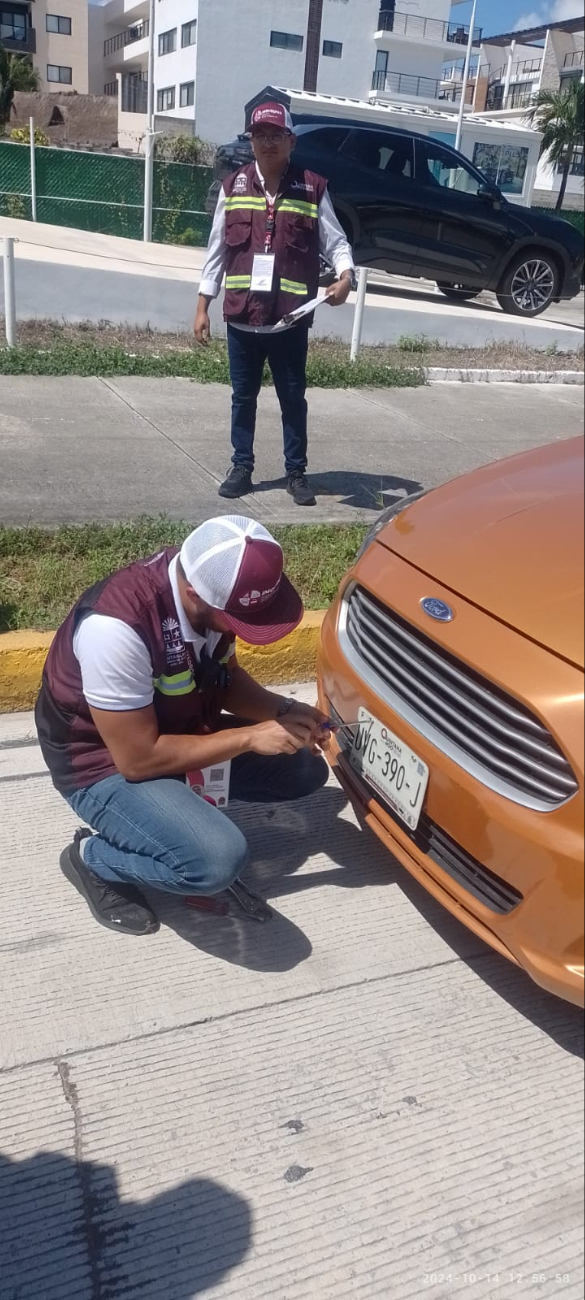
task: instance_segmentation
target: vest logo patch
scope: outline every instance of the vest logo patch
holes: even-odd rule
[[[182,637],[179,623],[175,618],[170,617],[163,620],[162,625],[162,629],[165,646],[166,657],[169,665],[175,665],[183,661],[186,656],[185,648]]]
[[[305,183],[297,181],[295,181],[291,184],[290,188],[294,190],[302,190],[308,192],[314,192],[315,186],[309,183]]]
[[[241,173],[236,177],[232,191],[236,194],[246,193],[248,188],[248,179],[245,173]]]

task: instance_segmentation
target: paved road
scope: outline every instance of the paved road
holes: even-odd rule
[[[368,294],[363,333],[363,343],[396,342],[403,336],[424,335],[447,346],[484,346],[495,340],[526,344],[541,349],[556,346],[561,350],[574,350],[583,346],[583,298],[553,307],[543,317],[527,322],[503,313],[492,295],[483,295],[476,303],[450,304],[427,283],[379,277]],[[170,331],[191,331],[197,292],[196,279],[161,278],[161,274],[129,274],[103,267],[72,266],[19,258],[17,266],[17,308],[20,319],[44,318],[99,322],[104,320]],[[339,309],[322,308],[316,315],[315,334],[350,341],[352,333],[354,310],[353,300]],[[221,300],[212,307],[213,328],[217,334],[224,333]],[[3,309],[2,288],[0,284],[0,315]]]
[[[112,520],[165,512],[171,517],[196,521],[231,507],[216,496],[229,461],[229,389],[218,385],[198,385],[186,379],[3,377],[0,421],[0,520],[11,524],[75,522],[90,519]],[[258,422],[256,492],[244,500],[245,512],[271,522],[369,519],[406,492],[432,486],[489,461],[540,444],[583,432],[582,389],[565,386],[479,385],[444,384],[414,390],[314,391],[310,393],[311,469],[319,499],[316,509],[298,511],[282,485],[282,436],[274,391],[262,391]]]
[[[4,1300],[121,1300],[130,1295],[152,1300],[421,1300],[582,1300],[582,1029],[577,1010],[546,995],[440,909],[356,822],[336,784],[293,808],[234,806],[232,814],[251,841],[249,881],[269,897],[277,915],[265,929],[235,918],[211,918],[157,897],[163,927],[154,938],[137,941],[101,929],[58,870],[58,856],[76,820],[53,790],[34,739],[31,715],[0,718],[0,982],[0,1290]]]

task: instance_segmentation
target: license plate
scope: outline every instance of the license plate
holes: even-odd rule
[[[429,777],[429,770],[425,763],[394,734],[365,709],[360,707],[358,715],[359,724],[356,728],[352,749],[349,756],[351,765],[361,777],[381,795],[400,818],[413,830],[418,826]]]

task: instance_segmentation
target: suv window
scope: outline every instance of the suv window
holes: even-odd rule
[[[330,127],[323,127],[316,130],[304,131],[299,135],[299,142],[303,147],[308,146],[316,148],[325,148],[337,152],[340,146],[347,135],[347,127],[342,127],[332,126]]]
[[[456,158],[441,146],[431,141],[425,142],[417,141],[417,181],[422,184],[434,187],[439,186],[467,194],[477,194],[482,182],[467,166],[462,158]]]
[[[401,177],[405,179],[412,179],[414,172],[414,142],[405,137],[395,136],[389,133],[364,130],[354,130],[350,134],[341,151],[343,157],[349,158],[370,169],[383,172],[387,177]]]

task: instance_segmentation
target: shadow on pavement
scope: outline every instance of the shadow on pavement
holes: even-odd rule
[[[405,496],[423,490],[424,485],[417,481],[395,476],[382,474],[377,475],[346,470],[313,473],[309,472],[310,483],[318,496],[330,496],[339,499],[339,503],[357,509],[371,510],[376,515]],[[287,482],[286,477],[273,480],[264,480],[254,486],[255,494],[286,488]]]
[[[539,988],[526,974],[479,939],[437,901],[387,852],[367,826],[360,827],[340,816],[349,805],[343,790],[330,784],[323,791],[292,804],[270,805],[232,804],[230,815],[248,839],[251,863],[245,874],[248,885],[270,901],[309,889],[329,887],[362,891],[372,887],[397,887],[455,955],[513,1009],[573,1056],[584,1056],[582,1016],[580,1010]],[[180,900],[165,896],[157,895],[156,908],[161,921],[175,930],[183,939],[223,960],[251,969],[274,972],[292,969],[310,956],[312,948],[308,937],[278,911],[268,926],[233,917],[215,917],[186,910]],[[429,965],[422,949],[417,969]],[[310,858],[311,869],[301,873]]]
[[[0,1275],[2,1300],[38,1300],[42,1297],[70,1297],[79,1300],[97,1300],[98,1295],[114,1300],[136,1295],[142,1300],[188,1300],[208,1292],[246,1256],[251,1240],[251,1212],[247,1201],[211,1179],[194,1177],[144,1202],[120,1200],[115,1169],[108,1165],[74,1160],[58,1152],[44,1151],[18,1162],[0,1154]]]

